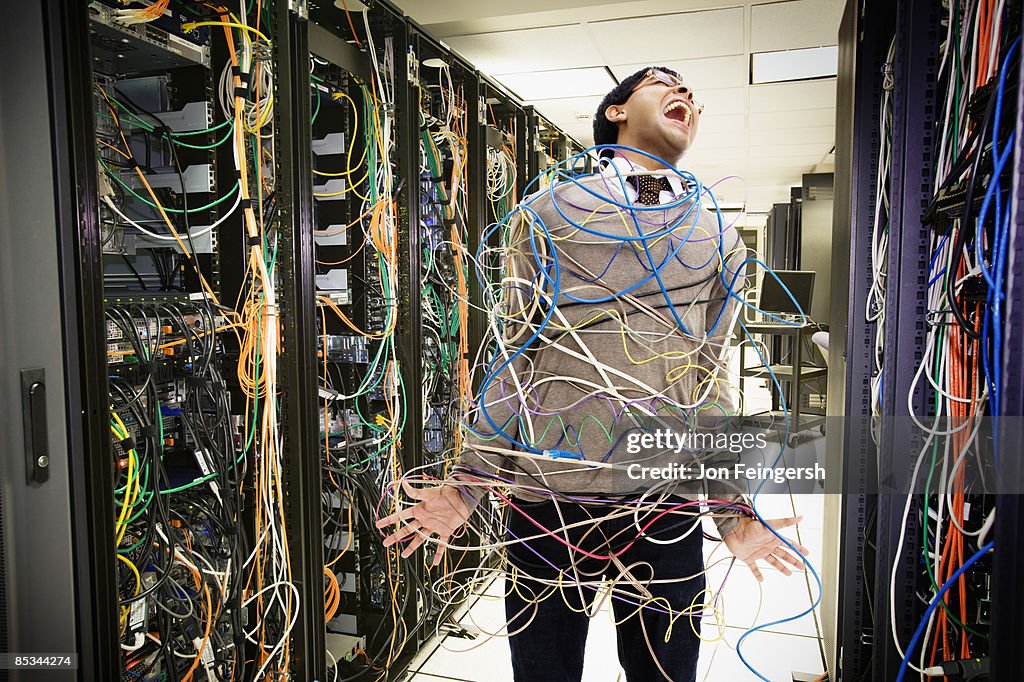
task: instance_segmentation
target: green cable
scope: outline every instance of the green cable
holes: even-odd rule
[[[365,144],[369,153],[367,158],[369,178],[368,196],[372,205],[376,204],[378,199],[377,194],[376,172],[377,170],[377,149],[374,143],[376,136],[370,133],[375,133],[374,120],[370,108],[370,94],[368,89],[364,84],[361,88],[363,93],[362,102],[363,100],[364,119],[366,123],[364,126],[364,131]]]
[[[97,157],[103,167],[106,171],[108,175],[133,196],[147,205],[155,209],[159,209],[157,205],[140,195],[123,181],[106,163],[101,157]],[[223,196],[203,206],[195,208],[188,209],[187,213],[195,213],[211,209],[231,198],[239,188],[239,181],[236,181],[231,190]],[[163,210],[168,213],[182,214],[187,212],[181,209],[176,209],[168,207],[163,207]]]
[[[218,473],[215,472],[195,479],[187,484],[175,488],[159,490],[161,495],[167,495],[183,491],[197,486],[207,482],[219,476]]]
[[[151,133],[155,131],[156,127],[151,123],[141,118],[129,109],[115,97],[107,94],[107,98],[112,102],[141,128]],[[233,119],[227,119],[221,123],[206,129],[191,131],[181,131],[183,132],[169,131],[167,134],[171,137],[177,137],[206,134],[214,132],[225,126],[233,123]],[[115,117],[109,114],[98,112],[99,116],[113,120]],[[184,146],[188,146],[173,140],[177,144]],[[98,90],[98,85],[94,85]]]
[[[316,107],[312,115],[311,121],[311,125],[315,122],[321,106],[321,95],[320,88],[314,86],[310,86],[315,90],[316,94]]]
[[[234,132],[233,128],[228,130],[227,134],[220,140],[209,145],[194,145],[182,142],[176,140],[172,140],[173,143],[181,147],[200,150],[208,150],[216,148],[222,145],[230,139]]]
[[[148,536],[143,535],[137,542],[130,546],[126,548],[120,548],[115,551],[120,554],[126,554],[136,549],[143,544],[148,540]]]
[[[168,133],[172,137],[179,137],[205,134],[214,132],[226,126],[232,125],[235,119],[227,119],[220,124],[204,130],[188,131],[178,132],[172,131]]]

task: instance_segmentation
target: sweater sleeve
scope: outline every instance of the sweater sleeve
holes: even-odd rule
[[[723,232],[722,242],[719,251],[719,271],[712,289],[706,319],[707,351],[720,381],[716,382],[719,390],[713,391],[710,397],[718,406],[700,422],[709,425],[713,424],[720,428],[724,419],[726,424],[733,421],[738,407],[735,389],[728,376],[732,342],[735,335],[737,314],[741,312],[741,297],[746,281],[744,274],[746,255],[746,248],[736,231],[730,229]],[[709,479],[706,484],[706,491],[709,499],[749,503],[743,495],[727,482]],[[719,534],[724,537],[735,529],[741,517],[739,513],[724,512],[714,518]],[[716,457],[716,462],[725,464],[725,459],[735,460],[727,452]],[[714,221],[717,228],[717,219],[712,215]]]
[[[507,235],[498,253],[501,260],[501,281],[488,287],[483,305],[493,313],[483,337],[480,356],[485,361],[481,382],[473,397],[472,405],[463,425],[463,449],[458,458],[455,469],[456,473],[495,474],[508,478],[509,458],[488,448],[515,449],[521,433],[520,421],[524,408],[524,393],[520,379],[529,366],[529,351],[525,346],[543,319],[544,302],[541,294],[545,289],[543,278],[537,263],[547,261],[546,242],[535,235],[531,238],[532,222],[530,213],[520,208],[510,220]],[[469,488],[479,500],[485,494],[482,487]]]

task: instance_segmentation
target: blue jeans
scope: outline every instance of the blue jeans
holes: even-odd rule
[[[576,581],[598,581],[602,576],[614,580],[622,570],[612,561],[586,557],[549,536],[509,546],[509,562],[520,570],[516,588],[504,598],[509,627],[510,641],[515,682],[579,682],[582,676],[589,619],[581,610],[596,599],[594,589],[577,586]],[[593,554],[605,556],[627,547],[618,559],[638,581],[694,577],[686,580],[648,585],[651,594],[667,599],[676,613],[704,600],[699,597],[704,588],[703,535],[700,526],[677,542],[667,545],[653,543],[644,538],[638,539],[632,516],[604,520],[611,508],[560,503],[561,519],[554,502],[532,503],[517,501],[517,505],[548,530],[581,521],[589,522],[568,531],[569,542]],[[672,682],[694,682],[699,652],[700,613],[676,619],[668,643],[664,640],[671,616],[654,603],[637,612],[637,599],[612,599],[616,626],[618,658],[629,682],[661,682],[666,679],[658,664]],[[658,540],[678,537],[693,525],[695,518],[668,513],[646,530],[645,534]],[[543,532],[513,508],[508,528],[510,541]],[[556,580],[564,570],[561,589],[547,587],[523,574],[544,580]],[[635,594],[636,590],[623,580],[619,588]],[[548,596],[533,604],[530,595]]]

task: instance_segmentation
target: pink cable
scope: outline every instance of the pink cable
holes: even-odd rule
[[[595,554],[579,547],[562,538],[551,530],[545,527],[513,503],[510,498],[495,490],[494,493],[537,528],[569,548],[591,558],[604,561],[610,560],[614,557],[618,557],[630,548],[654,522],[669,513],[696,505],[707,504],[717,504],[730,505],[735,503],[721,500],[690,501],[665,509],[651,519],[641,528],[640,533],[624,547],[611,555],[604,556]]]

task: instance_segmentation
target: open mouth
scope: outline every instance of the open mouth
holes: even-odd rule
[[[683,101],[677,100],[670,104],[664,109],[663,114],[668,118],[679,121],[688,126],[690,122],[692,113],[690,108],[685,105]]]

